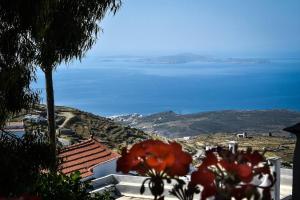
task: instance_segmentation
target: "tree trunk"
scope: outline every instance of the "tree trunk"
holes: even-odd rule
[[[54,101],[53,80],[52,79],[52,68],[45,68],[44,73],[45,73],[47,100],[47,112],[48,130],[48,134],[50,142],[54,156],[53,158],[57,157],[56,156],[56,138],[55,131],[56,133],[55,126],[55,120]]]
[[[297,200],[300,199],[300,165],[300,138],[299,134],[300,133],[296,134],[297,138],[296,144],[294,152],[293,169],[293,183],[292,196],[293,200]]]

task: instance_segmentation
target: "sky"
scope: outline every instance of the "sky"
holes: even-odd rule
[[[121,8],[114,17],[112,14],[107,15],[101,23],[103,31],[94,47],[88,54],[97,56],[116,55],[156,55],[182,53],[196,53],[210,55],[218,55],[270,57],[300,57],[300,0],[123,0],[123,4]]]

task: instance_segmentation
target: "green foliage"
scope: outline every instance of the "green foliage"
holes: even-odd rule
[[[84,0],[80,1],[66,0],[38,0],[34,1],[14,0],[1,0],[0,3],[0,126],[3,126],[9,115],[17,113],[23,108],[27,109],[31,107],[33,103],[38,101],[38,94],[30,89],[30,84],[35,78],[35,68],[37,64],[43,69],[51,70],[60,63],[64,61],[67,62],[74,58],[81,58],[88,49],[93,45],[97,38],[97,33],[101,30],[99,23],[108,11],[115,13],[121,4],[120,0]]]
[[[47,86],[51,86],[49,90],[52,94],[48,99],[54,103],[52,84],[52,77],[49,78],[49,72],[62,62],[67,62],[74,58],[81,58],[89,48],[90,49],[97,39],[97,33],[101,30],[99,23],[108,11],[115,13],[121,4],[121,0],[83,0],[79,1],[69,0],[40,0],[34,1],[12,0],[0,0],[0,126],[3,126],[10,115],[29,108],[38,100],[38,96],[36,92],[31,90],[30,83],[35,80],[35,69],[36,65],[40,66],[46,73],[48,79]],[[54,148],[43,142],[39,141],[37,142],[32,138],[20,140],[13,138],[1,136],[0,155],[1,164],[0,173],[0,195],[17,195],[31,190],[33,182],[37,181],[37,176],[41,169],[48,169],[55,161],[55,157],[51,153]],[[79,175],[73,175],[69,178],[62,175],[47,174],[39,177],[39,188],[46,199],[92,199],[87,192],[88,186],[79,181]],[[49,108],[48,113],[54,113],[54,109]],[[54,115],[49,117],[49,121],[54,121]],[[55,139],[53,130],[50,138]]]
[[[17,48],[22,49],[17,54],[27,55],[28,57],[22,56],[21,58],[29,62],[33,61],[37,64],[43,67],[53,67],[64,61],[68,61],[75,57],[80,59],[86,51],[91,47],[97,38],[97,34],[101,29],[98,22],[102,19],[108,11],[115,13],[121,4],[121,0],[84,0],[80,1],[64,0],[40,0],[34,1],[12,0],[2,0],[0,3],[0,27],[1,41],[14,46],[8,50],[3,49],[3,55],[7,55],[11,57],[15,56],[16,51],[11,52]]]
[[[74,58],[81,58],[86,51],[91,48],[97,38],[97,34],[101,29],[99,23],[108,11],[115,13],[121,4],[121,0],[83,0],[79,1],[67,0],[40,0],[34,1],[12,0],[3,0],[0,5],[2,13],[1,19],[5,19],[6,23],[2,25],[8,27],[8,26],[17,24],[21,27],[16,31],[26,33],[25,38],[24,39],[32,44],[32,49],[34,52],[34,62],[43,68],[52,68],[64,61],[69,61]]]
[[[1,163],[0,168],[0,196],[13,196],[23,194],[31,191],[38,177],[39,172],[42,170],[46,170],[50,166],[55,165],[54,161],[50,155],[49,150],[50,147],[48,143],[45,142],[45,139],[39,136],[30,135],[26,135],[21,139],[14,137],[4,133],[0,133],[0,159]]]
[[[106,190],[100,194],[99,193],[95,194],[95,198],[99,199],[100,200],[111,200],[115,199],[111,194],[112,191],[108,190]]]
[[[38,97],[38,93],[30,89],[30,83],[34,76],[30,70],[25,68],[27,67],[14,65],[14,67],[8,68],[0,68],[0,127],[1,128],[4,126],[7,119],[11,116],[18,113],[23,109],[30,109],[34,104],[38,102],[39,98]]]
[[[27,39],[28,35],[28,30],[24,27],[27,27],[27,18],[23,18],[19,15],[22,10],[24,14],[24,7],[17,7],[19,1],[12,1],[4,0],[0,2],[0,128],[4,126],[6,121],[10,116],[19,112],[24,108],[27,109],[31,107],[33,103],[38,102],[38,94],[30,88],[30,84],[35,78],[35,73],[33,65],[33,58],[35,53],[32,42]]]
[[[49,173],[44,173],[49,171],[49,166],[52,166],[56,164],[56,160],[51,155],[50,144],[45,142],[47,140],[41,136],[27,135],[20,139],[13,136],[7,133],[0,133],[0,158],[1,162],[0,169],[0,197],[17,197],[23,195],[24,193],[31,194],[31,196],[38,196],[45,200],[61,199],[72,200],[111,200],[112,198],[109,191],[99,194],[92,195],[88,192],[92,187],[89,182],[80,182],[81,177],[79,172],[74,173],[69,176],[53,172]]]
[[[112,198],[109,191],[107,191],[102,194],[97,194],[93,195],[88,192],[92,187],[89,182],[80,182],[81,177],[79,172],[75,172],[69,176],[62,174],[49,173],[47,174],[41,174],[37,182],[36,190],[33,192],[44,200],[62,199],[71,200],[111,200]]]

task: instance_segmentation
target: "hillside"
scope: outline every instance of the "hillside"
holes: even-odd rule
[[[110,119],[72,108],[60,106],[56,106],[55,112],[56,116],[57,133],[58,139],[60,142],[62,141],[66,143],[76,143],[81,140],[89,138],[93,135],[101,140],[105,144],[111,148],[118,149],[123,146],[129,145],[148,138],[153,138],[153,136],[140,130],[119,124]],[[26,120],[25,123],[26,130],[29,131],[35,130],[38,126],[42,132],[47,132],[47,126],[46,122],[41,122],[35,123],[29,120]],[[34,115],[38,115],[45,118],[46,112],[44,106],[40,106],[34,110],[29,114]]]
[[[124,146],[131,145],[145,139],[154,138],[164,140],[169,140],[173,137],[177,141],[183,145],[184,149],[196,157],[200,155],[207,145],[218,145],[228,147],[228,141],[234,140],[238,141],[240,149],[244,149],[248,146],[260,151],[268,149],[267,157],[277,156],[281,157],[286,167],[291,167],[293,153],[295,142],[295,138],[277,136],[273,135],[280,135],[288,136],[288,134],[280,131],[282,128],[299,120],[299,113],[285,110],[253,111],[228,111],[212,112],[183,115],[177,114],[171,111],[167,112],[159,113],[143,117],[137,114],[122,116],[111,119],[96,115],[73,108],[58,106],[56,108],[56,119],[58,143],[61,145],[76,143],[93,135],[98,138],[104,143],[111,148],[117,150]],[[25,121],[25,127],[28,132],[39,129],[43,132],[47,132],[47,123],[43,120],[37,123],[27,119]],[[24,113],[15,119],[21,120],[24,119],[24,115],[39,116],[42,118],[46,116],[45,106],[40,106],[29,113]],[[240,132],[245,129],[251,137],[245,138],[238,138],[234,135],[230,133]],[[272,129],[273,137],[265,136],[268,131]],[[172,137],[165,137],[149,132],[154,132],[159,133],[160,130],[162,134]],[[195,133],[195,137],[180,138],[184,136],[191,136],[191,133]],[[146,130],[145,132],[137,128],[130,127],[135,126]],[[198,164],[196,160],[194,164]],[[210,124],[214,125],[212,128]]]
[[[270,132],[274,135],[283,135],[287,136],[288,133],[282,131],[283,128],[294,124],[300,122],[300,112],[298,112],[287,110],[253,110],[251,111],[247,110],[243,111],[229,110],[224,111],[219,111],[207,112],[192,114],[184,114],[186,115],[177,114],[171,111],[153,114],[148,116],[134,115],[121,116],[114,118],[115,121],[123,124],[124,125],[128,125],[149,132],[154,132],[164,136],[175,138],[173,137],[195,136],[203,134],[218,133],[227,133],[232,134],[244,132],[252,134],[260,134],[264,135]]]
[[[238,142],[238,146],[239,150],[245,150],[250,146],[253,150],[257,150],[262,153],[266,150],[265,157],[280,157],[282,162],[281,164],[285,167],[292,167],[293,156],[296,140],[295,138],[275,136],[272,137],[266,136],[257,135],[245,138],[239,138],[234,135],[224,134],[204,134],[199,136],[191,137],[187,140],[181,139],[176,139],[184,144],[186,149],[193,149],[201,153],[201,150],[204,150],[206,146],[219,146],[227,148],[229,141],[234,141]]]

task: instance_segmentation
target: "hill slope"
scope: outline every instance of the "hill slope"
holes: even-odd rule
[[[100,139],[106,145],[113,149],[120,149],[120,147],[136,143],[149,138],[153,138],[153,136],[140,130],[119,124],[108,118],[103,117],[86,112],[73,108],[61,106],[56,106],[55,111],[56,116],[57,134],[59,140],[63,140],[72,143],[76,143],[83,139],[87,139],[91,137],[91,135]],[[40,128],[42,132],[47,132],[47,124],[44,122],[34,123],[27,120],[25,122],[25,126],[26,130],[30,132],[38,127]],[[41,105],[31,112],[30,114],[45,116],[46,114],[45,106]]]
[[[133,115],[121,116],[114,118],[114,121],[150,132],[154,132],[169,137],[174,137],[193,136],[212,133],[233,133],[246,132],[256,134],[265,134],[271,132],[275,135],[288,135],[282,129],[293,124],[300,122],[300,112],[285,110],[261,110],[243,111],[228,110],[224,111],[204,112],[203,113],[189,114],[183,115],[177,114],[171,111],[159,113],[147,116]]]

